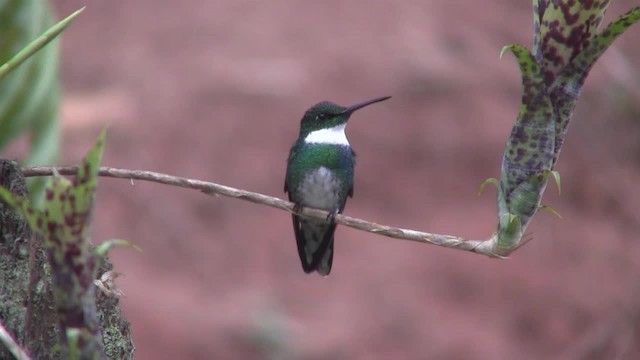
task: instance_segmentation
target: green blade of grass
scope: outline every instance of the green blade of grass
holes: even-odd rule
[[[0,66],[0,80],[15,68],[55,38],[86,8],[84,6],[53,26],[10,59],[7,62]]]

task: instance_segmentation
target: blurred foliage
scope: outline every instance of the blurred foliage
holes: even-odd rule
[[[0,81],[0,150],[6,147],[9,143],[25,133],[29,134],[31,150],[26,159],[19,159],[25,164],[52,164],[58,158],[60,138],[58,120],[59,103],[58,44],[54,43],[42,49],[14,70]],[[40,0],[0,0],[0,64],[4,63],[44,32],[53,24],[52,10],[48,1]],[[42,197],[45,182],[45,178],[35,178],[27,181],[32,198],[37,200]]]

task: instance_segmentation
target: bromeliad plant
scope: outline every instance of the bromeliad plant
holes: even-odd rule
[[[498,202],[499,222],[497,231],[491,240],[481,244],[482,252],[505,257],[524,243],[523,238],[527,227],[535,214],[546,207],[541,205],[541,199],[552,174],[560,188],[560,176],[554,171],[574,108],[582,87],[591,68],[612,42],[640,18],[640,7],[634,8],[598,33],[597,29],[611,0],[534,0],[534,38],[532,52],[518,44],[504,46],[502,53],[509,51],[515,56],[522,74],[522,102],[519,114],[508,140],[502,161],[501,180],[489,179],[484,182],[498,184]]]
[[[0,198],[23,214],[33,230],[43,238],[43,242],[49,261],[53,282],[55,306],[62,337],[62,358],[100,359],[104,357],[100,331],[96,312],[95,281],[101,260],[111,246],[128,244],[121,240],[110,240],[94,248],[90,240],[91,218],[97,183],[97,176],[105,141],[106,130],[103,130],[97,141],[80,166],[73,182],[59,175],[51,177],[45,189],[45,201],[43,210],[36,209],[31,202],[24,198],[15,195],[0,186]]]

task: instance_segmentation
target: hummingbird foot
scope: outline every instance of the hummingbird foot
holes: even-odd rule
[[[327,215],[326,220],[328,222],[331,224],[335,224],[335,218],[338,213],[339,213],[339,209],[337,208],[335,209],[334,209]]]
[[[295,202],[292,211],[295,213],[300,213],[303,207],[302,203],[298,202]]]
[[[338,213],[339,215],[339,208],[335,208],[330,212],[329,213],[326,218],[326,221],[331,224],[335,224],[335,218]],[[302,203],[298,202],[295,202],[292,211],[297,214],[298,214],[302,211],[303,207]]]

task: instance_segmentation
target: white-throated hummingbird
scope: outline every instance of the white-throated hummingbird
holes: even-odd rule
[[[303,269],[307,273],[314,271],[326,276],[331,270],[333,257],[335,224],[335,215],[343,211],[348,197],[353,197],[353,186],[355,155],[345,135],[346,124],[353,112],[371,104],[387,100],[390,96],[369,100],[346,108],[328,101],[320,102],[307,110],[301,120],[299,137],[292,146],[288,160],[284,189],[290,201],[296,204],[294,211],[299,211],[303,206],[325,210],[331,212],[326,220],[304,219],[292,214],[294,231],[299,255]]]

